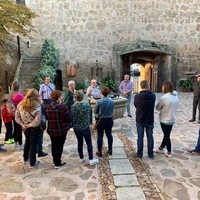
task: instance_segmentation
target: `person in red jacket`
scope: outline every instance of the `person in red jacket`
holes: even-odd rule
[[[5,142],[3,143],[7,144],[11,144],[14,143],[13,135],[12,131],[13,133],[12,122],[12,116],[13,118],[12,108],[8,100],[8,98],[4,97],[3,99],[3,103],[1,109],[2,114],[2,118],[6,128],[5,138]]]

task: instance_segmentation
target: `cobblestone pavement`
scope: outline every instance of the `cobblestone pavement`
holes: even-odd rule
[[[114,140],[113,156],[104,155],[97,166],[89,166],[87,161],[80,165],[77,150],[77,143],[73,132],[69,132],[66,141],[63,154],[62,161],[68,164],[60,169],[54,169],[50,152],[50,143],[49,136],[45,133],[44,140],[44,151],[49,153],[48,157],[38,158],[41,162],[37,168],[33,169],[29,169],[28,165],[23,165],[23,151],[15,151],[14,144],[2,146],[7,149],[6,153],[0,152],[0,200],[41,200],[45,199],[52,200],[102,200],[108,200],[112,199],[123,200],[141,200],[145,199],[150,200],[170,199],[175,200],[195,200],[200,199],[200,163],[200,156],[189,155],[186,150],[194,148],[197,140],[199,126],[197,122],[191,123],[187,122],[191,118],[192,104],[192,93],[179,93],[180,103],[178,110],[177,124],[173,127],[172,134],[172,140],[173,158],[167,158],[161,154],[156,154],[154,160],[148,159],[145,148],[143,159],[139,159],[134,156],[137,138],[135,124],[134,108],[132,105],[133,118],[124,117],[115,121],[115,125],[122,124],[122,131],[113,132]],[[155,126],[154,131],[155,147],[158,147],[162,139],[162,133],[158,119],[158,114],[155,110]],[[0,143],[3,143],[5,130],[3,129],[0,135]],[[94,132],[93,139],[94,153],[96,150],[96,135]],[[87,155],[86,146],[84,146],[85,157]],[[104,151],[105,153],[107,141],[105,140]],[[162,94],[156,94],[158,100]],[[145,140],[145,146],[146,148],[146,138]]]
[[[148,158],[146,148],[146,137],[145,140],[145,147],[144,156],[141,162],[145,168],[147,172],[161,192],[165,200],[173,199],[174,200],[200,200],[200,155],[191,155],[186,151],[194,148],[197,142],[199,125],[197,122],[192,123],[188,122],[192,115],[192,105],[193,93],[179,93],[180,104],[178,108],[177,122],[175,126],[173,127],[171,136],[172,142],[172,150],[173,158],[167,158],[162,154],[155,154],[155,158],[152,160]],[[133,118],[119,119],[118,118],[117,122],[122,124],[123,129],[126,133],[129,139],[132,143],[134,148],[137,148],[136,143],[137,137],[135,125],[135,116],[134,114],[135,110],[132,106],[133,114]],[[155,148],[159,147],[163,136],[160,126],[158,118],[158,113],[159,112],[155,111],[154,138]],[[162,94],[156,94],[158,100]]]

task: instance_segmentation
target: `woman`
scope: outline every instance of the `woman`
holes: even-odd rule
[[[96,105],[94,109],[94,113],[96,117],[97,128],[98,138],[97,136],[97,141],[98,151],[95,153],[100,157],[102,157],[102,147],[104,131],[105,131],[108,141],[108,149],[107,153],[111,155],[112,155],[113,136],[112,135],[113,117],[113,115],[114,103],[112,99],[107,97],[107,96],[109,93],[109,88],[105,87],[104,87],[101,89],[102,97],[100,100],[98,100]]]
[[[88,153],[89,157],[89,163],[90,165],[94,165],[98,163],[98,159],[94,158],[93,157],[93,150],[91,136],[90,128],[89,124],[90,118],[90,104],[87,102],[82,102],[84,96],[83,93],[79,92],[75,92],[75,98],[76,100],[74,104],[72,107],[73,123],[74,131],[78,141],[78,151],[80,159],[80,163],[82,163],[85,161],[83,153],[83,146],[84,140],[82,139],[85,139],[87,146]]]
[[[24,155],[23,154],[24,159],[24,163],[28,163],[30,156],[30,167],[28,168],[33,168],[39,164],[39,161],[36,161],[36,153],[38,140],[40,132],[41,115],[42,115],[40,102],[38,91],[35,89],[29,89],[27,93],[23,100],[18,104],[17,109],[15,115],[15,119],[17,123],[21,125],[22,129],[24,132],[25,136]]]
[[[15,107],[16,108],[19,103],[23,100],[24,96],[21,92],[20,94],[19,88],[20,88],[18,81],[13,81],[11,87],[10,99],[11,99]],[[15,118],[14,116],[13,119],[14,129],[13,133],[15,144],[16,151],[17,150],[23,150],[22,139],[22,128],[20,124],[16,123]]]
[[[61,157],[63,152],[63,148],[66,138],[67,133],[70,127],[71,119],[71,114],[68,108],[64,105],[60,103],[61,94],[62,94],[60,90],[55,90],[51,92],[51,103],[45,106],[45,110],[44,111],[47,121],[48,121],[47,132],[49,134],[51,141],[51,148],[53,159],[53,165],[54,163],[56,169],[67,164],[61,162]]]
[[[164,153],[166,157],[170,158],[172,157],[171,150],[171,142],[170,135],[172,128],[175,123],[176,114],[179,101],[177,94],[176,90],[175,92],[174,89],[173,84],[170,82],[164,82],[162,86],[162,91],[164,94],[161,98],[159,102],[157,103],[156,108],[159,112],[160,111],[159,115],[161,127],[164,134],[164,136],[162,142],[160,146],[157,150],[154,151],[157,153]],[[165,150],[164,152],[165,145],[167,149],[167,153]]]

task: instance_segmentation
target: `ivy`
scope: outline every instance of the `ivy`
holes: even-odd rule
[[[35,88],[39,89],[39,87],[44,81],[44,77],[48,76],[49,78],[50,76],[51,80],[54,80],[56,72],[55,72],[57,67],[59,63],[59,52],[57,48],[56,50],[55,44],[53,40],[45,40],[44,44],[43,44],[41,52],[42,58],[41,62],[40,63],[40,68],[38,72],[34,78],[34,84]]]

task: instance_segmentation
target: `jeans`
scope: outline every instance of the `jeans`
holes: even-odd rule
[[[33,166],[35,165],[36,159],[36,153],[38,140],[40,132],[40,128],[38,127],[34,128],[28,128],[25,132],[24,130],[25,138],[24,153],[23,158],[24,156],[24,161],[28,160],[29,156],[30,158],[30,165]]]
[[[19,126],[18,122],[17,124],[14,117],[13,118],[14,128],[13,135],[15,143],[19,142],[17,143],[20,145],[22,145],[22,128],[20,124]]]
[[[40,130],[38,141],[37,147],[37,151],[38,155],[42,154],[43,150],[42,152],[43,148],[42,146],[43,142],[43,132],[44,131]]]
[[[113,140],[112,131],[113,122],[113,118],[100,118],[102,119],[97,119],[97,121],[100,120],[97,127],[97,134],[98,132],[97,141],[98,151],[101,152],[102,152],[102,148],[103,140],[104,130],[105,132],[107,137],[108,143],[108,150],[111,151],[112,151]]]
[[[74,129],[74,131],[78,141],[78,151],[80,159],[84,158],[83,151],[83,146],[84,140],[83,140],[84,138],[87,145],[87,149],[89,157],[89,160],[92,160],[93,158],[93,150],[91,136],[90,128],[88,127],[87,129],[83,130],[78,130]]]
[[[127,100],[127,114],[130,115],[131,115],[130,105],[131,103],[131,94],[128,94],[128,96],[126,96]]]
[[[60,166],[62,162],[61,163],[61,158],[63,151],[63,147],[66,139],[66,135],[61,135],[63,136],[50,136],[51,142],[51,150],[53,158],[53,162],[56,166]]]
[[[138,123],[138,121],[136,124],[138,137],[137,142],[137,156],[141,158],[142,158],[143,154],[143,146],[144,130],[146,129],[147,142],[148,156],[153,156],[154,141],[153,134],[153,128],[154,128],[153,124]]]
[[[161,149],[162,147],[162,149],[166,146],[168,153],[171,153],[171,142],[170,135],[173,125],[168,125],[161,123],[161,127],[164,134],[164,136],[162,142],[160,146]]]
[[[200,101],[199,97],[194,96],[193,99],[193,110],[192,119],[196,120],[194,119],[196,119],[196,113],[197,107],[198,105],[199,117],[198,115],[198,120],[200,120]]]
[[[13,130],[12,126],[12,122],[7,122],[9,123],[5,123],[6,130],[5,137],[5,141],[6,141],[13,138],[12,130]]]
[[[195,149],[196,151],[200,152],[200,127],[199,130],[199,134],[197,143]]]
[[[0,117],[0,132],[1,134],[2,126],[2,119]]]

